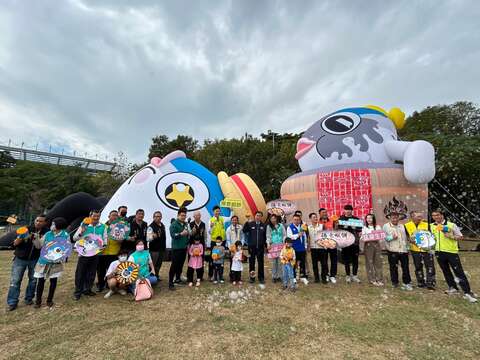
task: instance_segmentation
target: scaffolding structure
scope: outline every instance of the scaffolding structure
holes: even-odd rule
[[[8,152],[14,159],[52,164],[64,166],[79,166],[86,169],[88,171],[94,173],[104,171],[110,172],[114,170],[117,165],[115,162],[104,161],[96,159],[85,158],[74,156],[49,152],[35,150],[31,149],[0,145],[0,151]]]

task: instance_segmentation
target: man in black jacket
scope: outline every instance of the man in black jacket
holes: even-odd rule
[[[243,228],[243,232],[248,235],[248,245],[250,257],[249,262],[250,283],[255,283],[255,262],[257,259],[258,265],[258,278],[260,284],[264,284],[264,255],[266,244],[266,233],[267,227],[262,221],[263,214],[261,211],[257,211],[255,215],[255,220],[246,223]]]
[[[134,217],[129,220],[130,228],[130,237],[122,242],[122,250],[126,250],[130,254],[135,251],[135,245],[138,240],[143,240],[145,248],[147,248],[146,239],[148,225],[144,220],[143,222],[144,216],[144,209],[138,209]]]
[[[362,229],[360,227],[339,225],[338,228],[342,230],[345,230],[353,234],[355,238],[355,242],[351,245],[342,249],[342,253],[343,257],[346,275],[346,282],[349,283],[353,282],[360,283],[360,279],[358,277],[358,269],[359,255],[360,251],[359,244],[360,234]],[[347,221],[352,220],[359,220],[359,218],[353,215],[353,206],[349,204],[344,206],[344,214],[340,216],[339,220]]]
[[[47,231],[47,223],[45,215],[40,215],[35,218],[34,224],[28,227],[28,236],[24,239],[16,238],[13,243],[14,249],[14,258],[12,266],[11,279],[7,299],[8,310],[11,311],[16,309],[18,304],[22,280],[25,272],[28,268],[28,279],[29,279],[25,295],[25,303],[28,305],[34,304],[32,300],[35,295],[36,281],[34,277],[34,268],[40,255],[40,249],[36,248],[33,243],[33,240],[37,238],[40,239]]]
[[[155,275],[160,282],[159,272],[161,268],[166,248],[166,236],[165,227],[161,220],[162,220],[162,214],[160,211],[156,211],[153,215],[153,222],[149,226],[147,233],[147,240],[149,243],[149,251],[151,256],[155,271]]]

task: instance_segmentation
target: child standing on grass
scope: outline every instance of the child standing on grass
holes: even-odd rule
[[[188,250],[189,257],[187,273],[187,279],[189,287],[193,287],[193,277],[195,270],[197,275],[196,280],[196,286],[199,287],[201,280],[203,276],[204,269],[203,268],[203,259],[204,249],[201,243],[199,238],[195,238],[193,244],[189,245]]]
[[[284,246],[280,254],[281,262],[283,266],[283,273],[282,277],[283,283],[283,288],[286,289],[290,288],[293,291],[295,291],[296,287],[294,279],[294,268],[296,259],[294,250],[292,247],[292,239],[286,238]]]
[[[241,275],[243,268],[242,259],[243,255],[242,246],[242,242],[240,241],[236,241],[234,245],[235,247],[235,251],[232,255],[232,265],[231,269],[232,273],[232,284],[235,285],[242,285],[241,276]]]
[[[46,280],[49,279],[50,283],[47,299],[47,307],[53,307],[53,299],[57,284],[57,280],[64,271],[63,260],[59,261],[49,261],[41,257],[39,258],[34,270],[34,276],[37,280],[35,308],[40,308],[42,303],[42,297]],[[44,235],[41,239],[34,240],[34,244],[38,247],[46,247],[52,242],[59,238],[63,238],[67,241],[70,241],[70,236],[66,230],[67,226],[67,221],[63,218],[59,217],[54,219],[52,222],[51,230]]]
[[[213,283],[216,284],[219,282],[224,283],[223,275],[224,265],[225,249],[222,245],[223,240],[221,236],[216,236],[216,244],[212,250],[212,260],[214,273],[213,274],[214,279]]]

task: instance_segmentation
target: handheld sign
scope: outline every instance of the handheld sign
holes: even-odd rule
[[[269,250],[268,251],[267,257],[270,259],[273,259],[278,258],[283,247],[283,243],[280,243],[276,244],[272,244]]]
[[[220,202],[220,207],[235,209],[236,208],[242,208],[243,206],[242,200],[240,199],[239,199],[226,198],[221,201]]]
[[[375,230],[367,234],[363,234],[362,236],[362,240],[365,242],[374,241],[384,240],[386,237],[386,233],[382,230]]]
[[[132,262],[128,261],[124,261],[124,262],[119,263],[115,271],[116,276],[115,274],[116,279],[119,283],[124,285],[128,285],[136,281],[136,280],[138,276],[139,269],[138,265]]]
[[[297,210],[297,206],[292,201],[284,199],[276,199],[278,200],[273,200],[267,203],[266,206],[268,212],[273,214],[280,215],[288,215],[292,214]]]
[[[317,236],[318,241],[320,245],[326,247],[325,245],[331,246],[331,242],[324,243],[324,245],[320,244],[325,240],[330,240],[335,242],[337,248],[343,248],[352,245],[355,241],[354,235],[347,231],[339,230],[333,230],[329,231],[321,231]]]
[[[363,221],[359,219],[350,219],[348,220],[339,220],[338,223],[339,225],[349,227],[362,228],[363,226]]]
[[[79,255],[86,257],[90,257],[95,255],[99,253],[102,249],[103,245],[103,239],[99,235],[93,234],[87,234],[86,236],[78,240],[75,244],[75,249]]]
[[[111,223],[109,227],[109,238],[116,241],[120,241],[125,240],[129,237],[130,231],[130,225],[126,222],[122,220],[118,220]]]
[[[40,259],[45,263],[60,263],[65,261],[71,254],[72,250],[72,246],[70,242],[68,237],[62,236],[57,236],[51,241],[42,247],[40,254]]]
[[[430,232],[426,231],[417,231],[415,235],[415,241],[417,246],[425,250],[429,250],[435,246],[435,239],[433,235]]]

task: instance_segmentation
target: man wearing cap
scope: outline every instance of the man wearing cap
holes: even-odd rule
[[[410,249],[415,269],[415,273],[417,281],[417,286],[420,288],[427,288],[430,290],[435,290],[435,278],[434,253],[425,250],[419,247],[416,243],[416,234],[420,231],[429,232],[429,223],[423,220],[422,212],[412,211],[410,214],[410,221],[404,224],[406,231],[409,237]],[[426,279],[425,281],[424,265],[426,272]]]

